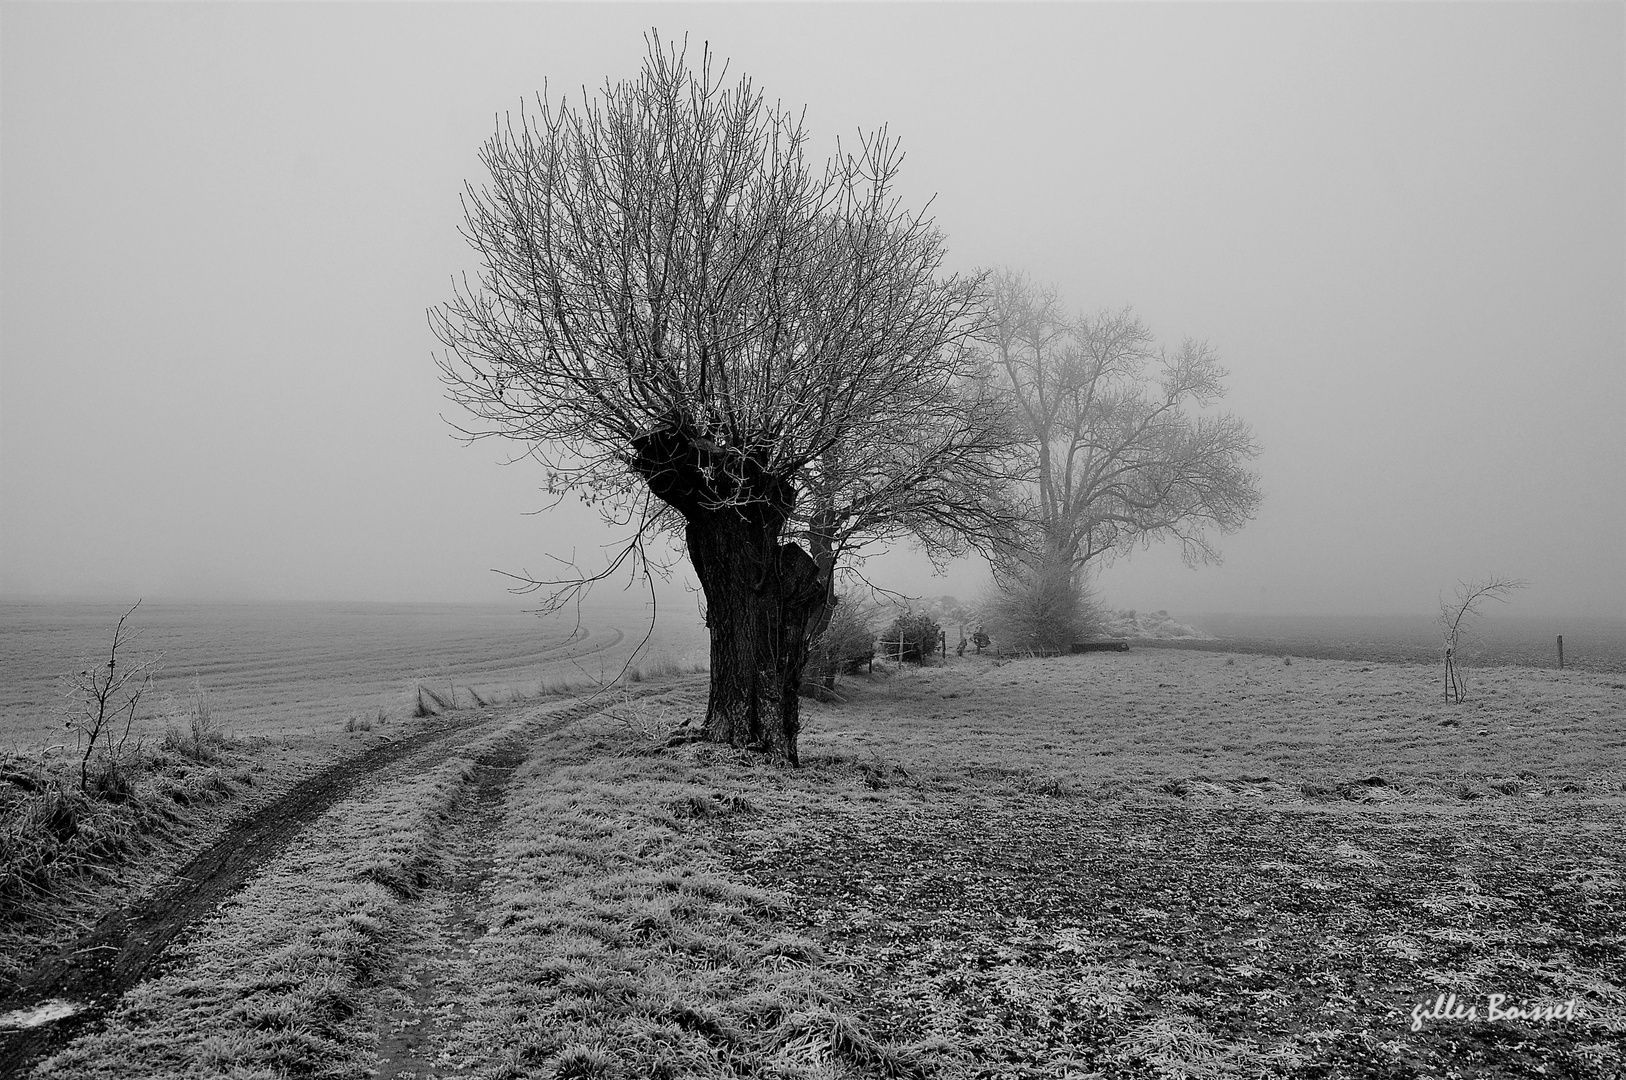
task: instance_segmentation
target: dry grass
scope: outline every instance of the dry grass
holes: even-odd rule
[[[432,844],[436,822],[472,772],[472,762],[455,758],[422,777],[400,777],[368,798],[342,804],[319,820],[300,842],[173,951],[171,972],[137,986],[123,998],[102,1031],[80,1039],[41,1066],[38,1074],[50,1077],[358,1075],[373,1048],[369,1028],[351,1021],[362,1004],[360,987],[377,944],[402,896],[415,888]]]
[[[693,657],[679,658],[668,652],[660,651],[629,667],[624,677],[630,684],[685,675],[703,673],[709,670],[709,664]]]
[[[0,964],[0,982],[17,979],[28,956],[46,943],[85,925],[105,900],[118,898],[132,868],[167,854],[205,818],[218,815],[217,805],[255,784],[256,765],[221,738],[196,741],[178,736],[150,750],[141,749],[116,762],[105,757],[96,761],[89,792],[80,790],[77,761],[61,754],[0,754]]]
[[[509,683],[460,686],[453,682],[435,682],[419,678],[414,681],[412,717],[438,716],[468,706],[491,708],[538,699],[573,697],[609,690],[619,686],[706,672],[710,666],[690,653],[681,658],[668,651],[660,650],[619,667],[594,672],[578,666],[573,674],[539,678],[535,683]]]
[[[786,914],[777,898],[730,875],[696,832],[696,823],[751,814],[760,764],[749,755],[692,745],[671,753],[654,753],[648,740],[611,711],[580,722],[539,748],[511,789],[490,897],[490,931],[477,945],[486,982],[466,1006],[466,1021],[443,1048],[443,1060],[474,1065],[481,1076],[679,1077],[913,1075],[916,1048],[880,1043],[851,1010],[851,980],[842,958],[785,927]],[[643,704],[649,709],[683,713],[703,706],[703,689],[689,688]]]
[[[536,722],[537,713],[526,712],[426,772],[410,773],[411,759],[370,780],[365,789],[322,815],[288,850],[169,954],[165,973],[134,988],[120,1002],[101,1031],[79,1039],[40,1067],[39,1075],[84,1078],[142,1076],[208,1077],[362,1076],[373,1061],[377,1038],[366,1006],[382,944],[402,908],[436,873],[437,843],[454,805],[466,794],[480,755]]]
[[[1485,671],[1469,703],[1444,707],[1431,669],[1158,650],[1000,663],[977,657],[851,681],[843,705],[804,703],[803,770],[696,743],[665,751],[658,732],[704,708],[701,679],[635,702],[606,695],[604,710],[534,744],[507,793],[469,963],[468,994],[445,1011],[434,1058],[447,1074],[486,1077],[1206,1077],[1619,1075],[1626,1029],[1626,893],[1620,879],[1626,823],[1626,686],[1618,678],[1516,669]],[[400,776],[337,809],[190,942],[175,971],[129,995],[106,1031],[53,1061],[54,1075],[362,1075],[374,1060],[376,971],[407,898],[435,867],[444,814],[468,784],[456,758],[425,777]],[[1580,1002],[1576,1021],[1409,1024],[1410,1009],[1440,993]]]
[[[852,682],[853,700],[847,706],[809,705],[805,713],[804,753],[883,754],[951,791],[982,774],[1059,776],[1084,793],[1107,795],[1178,781],[1210,783],[1295,799],[1304,783],[1329,789],[1377,775],[1388,788],[1431,802],[1456,801],[1450,786],[1466,777],[1485,783],[1513,777],[1540,791],[1593,781],[1617,787],[1626,780],[1626,684],[1617,677],[1518,668],[1486,669],[1478,675],[1477,696],[1458,707],[1439,700],[1436,670],[1427,667],[1302,659],[1290,667],[1275,658],[1160,649],[1001,663],[969,655],[937,668],[906,669]]]
[[[1431,670],[1396,666],[1158,651],[1004,663],[968,662],[871,681],[842,708],[810,708],[802,772],[760,777],[750,818],[718,819],[710,831],[736,877],[782,899],[794,930],[858,962],[861,1009],[877,1038],[939,1045],[923,1059],[932,1075],[972,1077],[1430,1075],[1613,1077],[1625,1066],[1618,1049],[1626,1032],[1626,895],[1618,870],[1626,853],[1626,687],[1617,679],[1512,669],[1484,673],[1480,700],[1449,711],[1462,724],[1443,727]],[[1526,1002],[1578,1001],[1575,1022],[1430,1023],[1410,1031],[1410,1010],[1442,992],[1484,1003],[1491,992]]]

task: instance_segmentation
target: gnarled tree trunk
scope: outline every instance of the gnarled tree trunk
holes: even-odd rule
[[[794,487],[762,469],[760,463],[697,434],[684,417],[675,419],[635,440],[634,466],[656,495],[684,515],[689,555],[706,597],[706,619],[710,634],[710,694],[704,728],[707,740],[758,750],[797,764],[800,674],[807,657],[809,615],[825,596],[826,586],[814,561],[800,546],[781,542],[782,531],[794,501]]]
[[[690,556],[705,592],[710,635],[711,681],[705,728],[707,739],[760,750],[796,763],[801,672],[807,657],[807,616],[824,592],[812,559],[797,545],[779,543],[777,531],[727,511],[690,520],[686,532]]]

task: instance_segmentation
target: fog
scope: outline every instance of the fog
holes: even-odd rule
[[[557,554],[596,570],[611,534],[575,504],[545,512],[539,471],[492,442],[463,447],[451,437],[425,314],[473,262],[458,233],[461,184],[481,179],[476,151],[502,114],[544,86],[555,96],[636,74],[649,26],[711,48],[786,104],[805,105],[819,158],[858,130],[886,124],[905,146],[904,197],[931,206],[958,271],[1007,264],[1055,285],[1083,311],[1132,305],[1165,343],[1206,337],[1231,369],[1226,406],[1254,425],[1264,502],[1256,521],[1221,542],[1225,563],[1192,570],[1159,546],[1113,562],[1098,581],[1109,604],[1177,612],[1426,614],[1458,579],[1494,572],[1529,579],[1518,612],[1626,616],[1626,24],[1622,5],[594,5],[7,5],[0,19],[0,595],[505,601],[503,570],[545,572]],[[867,565],[876,581],[913,592],[975,594],[987,571],[971,560],[934,579],[922,557],[903,548]]]

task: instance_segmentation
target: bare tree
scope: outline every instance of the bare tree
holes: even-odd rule
[[[1493,574],[1481,579],[1459,583],[1452,601],[1441,600],[1438,622],[1444,637],[1445,661],[1445,694],[1447,702],[1454,699],[1459,703],[1466,698],[1466,679],[1462,669],[1462,647],[1471,623],[1482,615],[1482,603],[1489,598],[1505,603],[1509,592],[1527,587],[1528,582],[1520,579],[1503,578]]]
[[[1225,371],[1209,344],[1188,339],[1173,353],[1158,345],[1149,329],[1127,309],[1086,317],[1069,314],[1057,292],[1008,270],[993,273],[980,337],[1009,395],[1015,419],[1024,431],[1036,479],[1026,517],[1035,529],[1010,553],[1031,574],[1047,575],[1052,567],[1065,567],[1079,584],[1090,562],[1160,539],[1176,539],[1188,564],[1219,560],[1206,530],[1235,531],[1255,514],[1260,498],[1256,475],[1245,466],[1259,452],[1248,425],[1231,414],[1203,412],[1223,396]]]
[[[680,533],[704,593],[711,638],[711,690],[704,727],[707,738],[796,760],[799,682],[811,616],[829,601],[830,559],[857,538],[942,524],[926,493],[979,489],[979,455],[994,444],[962,341],[974,313],[978,282],[940,276],[943,242],[927,216],[904,209],[892,189],[903,156],[883,128],[817,171],[806,161],[803,124],[742,79],[726,88],[705,51],[695,72],[682,51],[651,37],[640,77],[583,96],[579,106],[544,100],[508,121],[482,149],[490,184],[465,191],[465,234],[482,262],[477,284],[462,283],[453,301],[431,313],[448,393],[476,418],[463,435],[515,439],[547,470],[551,492],[578,492],[632,532],[610,569],[648,563],[644,542],[662,529]],[[605,575],[562,581],[556,599]],[[819,557],[788,539],[811,536]]]
[[[161,655],[131,660],[129,648],[142,632],[128,627],[128,621],[140,604],[139,600],[117,621],[105,663],[97,662],[65,677],[66,692],[70,702],[67,726],[77,733],[82,750],[81,765],[81,790],[88,790],[90,761],[98,748],[111,755],[116,764],[127,742],[139,703],[152,684],[152,676],[162,659]],[[117,743],[112,738],[122,716],[123,722]]]

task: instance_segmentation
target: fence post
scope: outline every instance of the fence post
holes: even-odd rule
[[[1558,666],[1560,670],[1564,670],[1563,635],[1557,635]]]

